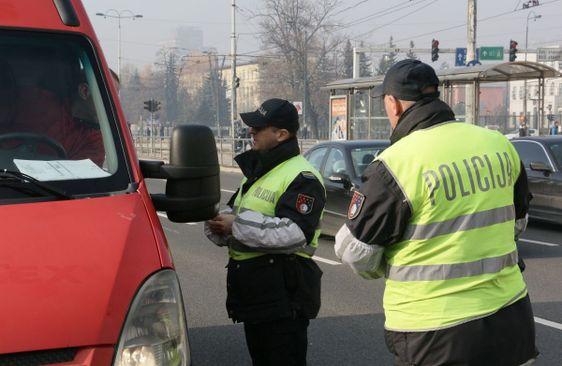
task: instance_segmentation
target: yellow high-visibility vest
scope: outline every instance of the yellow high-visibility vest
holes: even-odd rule
[[[274,217],[278,200],[297,176],[304,172],[309,172],[315,175],[322,185],[324,183],[319,172],[302,156],[298,155],[287,160],[281,163],[268,172],[254,183],[245,194],[242,194],[242,187],[247,180],[246,177],[242,180],[238,194],[234,202],[233,212],[237,214],[244,210],[249,210],[258,212],[266,216]],[[229,246],[229,253],[230,257],[236,260],[244,260],[260,256],[265,254],[234,243],[235,244]],[[316,230],[312,241],[296,254],[308,258],[312,257],[318,245],[318,239],[321,232],[320,227]]]
[[[527,289],[518,265],[517,249],[514,239],[514,186],[520,172],[520,160],[512,144],[500,133],[464,123],[447,122],[427,129],[416,131],[400,140],[377,157],[393,175],[406,196],[412,212],[405,235],[400,242],[385,249],[386,271],[386,287],[383,301],[386,319],[385,328],[396,331],[422,331],[446,328],[491,314],[525,296]]]

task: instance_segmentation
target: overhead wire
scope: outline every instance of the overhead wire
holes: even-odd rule
[[[394,42],[400,42],[407,41],[424,37],[424,36],[436,34],[463,27],[465,27],[467,23],[466,22],[453,26],[440,29],[412,36],[399,39]],[[478,20],[478,22],[482,22],[486,21],[514,13],[528,9],[518,9],[497,14],[487,17]],[[562,1],[562,0],[550,0],[552,1],[544,2],[538,6],[542,6]]]
[[[333,14],[333,16],[335,16],[343,13],[356,8],[361,5],[365,3],[371,1],[369,0],[360,0],[360,1],[353,5],[343,9]]]
[[[341,28],[347,28],[362,24],[369,21],[378,16],[380,17],[388,15],[411,7],[419,4],[429,0],[408,0],[395,5],[368,15],[348,22],[342,25]]]
[[[395,22],[406,17],[416,13],[432,5],[438,1],[440,0],[434,0],[429,3],[406,14],[405,14],[398,18],[396,18],[384,24],[377,26],[374,28],[357,36],[353,37],[355,39],[363,37],[370,34],[375,31],[394,23]]]

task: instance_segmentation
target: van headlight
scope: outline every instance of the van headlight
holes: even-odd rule
[[[174,271],[170,270],[163,270],[151,276],[143,285],[134,299],[127,317],[120,339],[115,359],[113,366],[185,366],[190,364],[191,357],[187,335],[187,328],[185,320],[184,309],[179,282]]]

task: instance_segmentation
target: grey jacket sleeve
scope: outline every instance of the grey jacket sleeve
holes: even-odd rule
[[[412,212],[406,196],[392,175],[381,161],[376,161],[365,170],[362,187],[355,192],[351,202],[348,214],[348,219],[336,235],[335,252],[342,262],[347,264],[359,275],[368,279],[383,277],[385,265],[383,253],[385,248],[400,241],[405,231]]]
[[[300,250],[313,239],[315,231],[318,227],[325,202],[325,191],[318,179],[310,173],[305,172],[298,175],[279,199],[277,203],[274,217],[269,217],[255,211],[247,210],[241,212],[236,217],[233,224],[232,231],[234,238],[243,244],[258,251],[269,253],[291,254]]]

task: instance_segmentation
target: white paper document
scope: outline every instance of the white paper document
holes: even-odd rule
[[[111,174],[102,169],[89,159],[79,160],[58,160],[48,161],[28,160],[14,159],[14,162],[19,171],[41,181],[75,180],[78,179],[87,179],[107,177]]]

